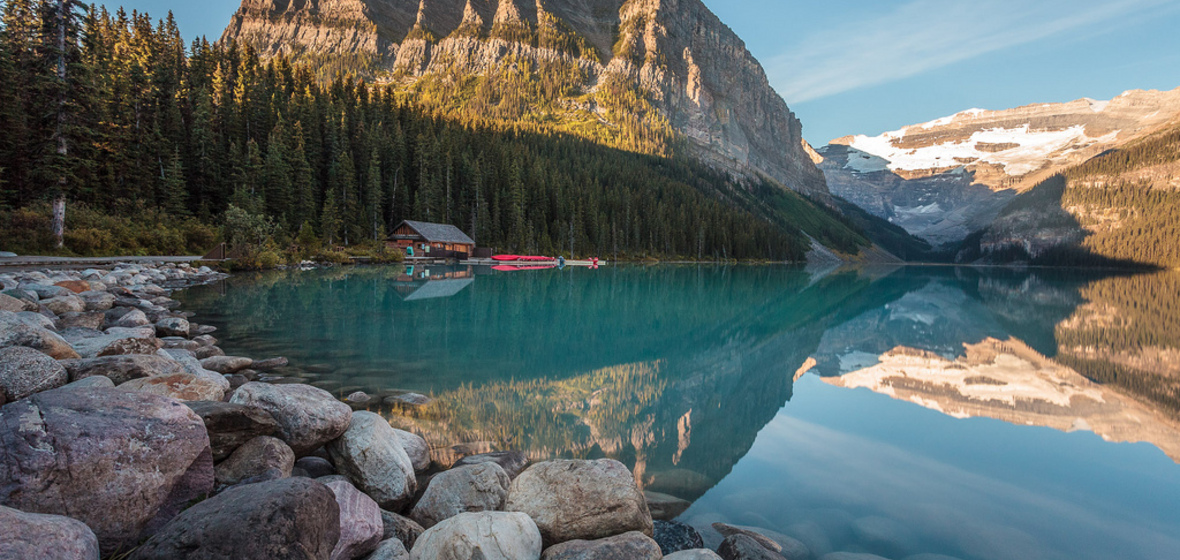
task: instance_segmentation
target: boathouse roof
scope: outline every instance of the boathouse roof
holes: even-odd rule
[[[417,221],[405,220],[394,231],[401,228],[401,225],[407,225],[429,242],[461,244],[475,245],[475,242],[459,228],[453,225],[422,222]]]

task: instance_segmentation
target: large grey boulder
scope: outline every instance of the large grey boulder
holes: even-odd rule
[[[404,430],[394,429],[394,433],[397,438],[400,445],[409,457],[411,461],[413,468],[417,473],[428,469],[431,463],[430,448],[425,439],[418,435]]]
[[[69,373],[70,380],[74,381],[93,376],[105,376],[117,384],[122,384],[135,379],[167,376],[186,372],[185,368],[177,361],[158,355],[131,354],[70,360],[65,360],[61,363]]]
[[[257,407],[270,413],[279,425],[278,437],[286,442],[298,456],[306,455],[325,444],[338,438],[347,430],[352,418],[352,411],[347,405],[338,401],[328,392],[311,386],[296,384],[280,385],[252,382],[239,387],[230,399],[232,403]]]
[[[613,560],[617,559],[640,560],[660,560],[664,557],[659,547],[651,538],[639,532],[632,532],[596,540],[572,540],[549,547],[542,555],[542,560]]]
[[[114,295],[104,291],[92,291],[78,293],[78,297],[82,299],[85,305],[86,311],[100,312],[109,310],[114,306],[116,299]]]
[[[472,455],[463,457],[454,463],[453,467],[457,467],[478,464],[488,462],[493,462],[501,466],[511,479],[514,479],[527,468],[530,462],[526,454],[520,451],[501,451]]]
[[[542,537],[531,517],[522,513],[500,512],[480,512],[476,513],[464,513],[451,518],[425,531],[418,539],[411,551],[411,560],[539,560],[542,549]]]
[[[264,475],[269,469],[277,469],[280,478],[290,477],[295,460],[294,453],[282,440],[268,436],[259,436],[246,442],[235,450],[229,457],[215,466],[215,476],[217,484],[233,485],[249,478]]]
[[[440,473],[432,478],[424,494],[413,508],[410,517],[424,527],[429,528],[446,519],[465,512],[495,511],[503,507],[510,481],[507,474],[497,463],[488,462],[480,464],[459,467]]]
[[[102,333],[80,333],[76,335],[66,334],[68,340],[81,357],[87,358],[116,355],[143,354],[147,355],[154,354],[164,345],[155,335],[154,328],[150,327],[129,328],[119,327],[113,327]]]
[[[86,302],[81,298],[71,293],[70,294],[41,300],[40,304],[47,309],[57,315],[61,315],[67,313],[82,312],[86,310]]]
[[[135,379],[119,385],[123,390],[156,394],[176,399],[182,401],[218,401],[223,399],[225,391],[220,383],[186,373],[180,373],[166,376]]]
[[[63,516],[27,513],[0,505],[0,559],[11,560],[98,560],[100,556],[98,542],[92,530],[82,522]]]
[[[396,539],[388,539],[379,543],[377,547],[365,560],[410,560],[410,555],[403,543]]]
[[[373,551],[382,539],[383,527],[380,510],[374,501],[345,480],[334,480],[325,483],[333,492],[340,511],[340,537],[331,554],[331,560],[350,560],[359,558]]]
[[[40,351],[25,347],[0,348],[0,391],[8,401],[15,401],[36,393],[65,385],[68,381],[68,373],[57,361]]]
[[[412,463],[400,444],[400,439],[386,420],[380,416],[370,412],[350,412],[351,420],[346,431],[338,438],[328,444],[327,449],[338,472],[348,477],[360,490],[374,499],[382,508],[398,511],[415,495],[416,481]],[[337,402],[338,405],[348,409],[347,405]],[[252,383],[242,387],[249,387]]]
[[[164,527],[131,555],[130,560],[213,560],[236,559],[301,560],[328,560],[340,536],[340,512],[333,492],[323,484],[307,478],[288,478],[254,484],[235,486],[186,510]]]
[[[31,311],[36,311],[39,307],[36,303],[31,302],[5,294],[0,294],[0,311],[14,312]]]
[[[67,341],[57,334],[47,329],[29,324],[15,313],[7,311],[0,311],[0,348],[20,346],[36,349],[58,360],[78,358],[79,354]]]
[[[653,531],[653,523],[642,493],[637,486],[631,472],[620,462],[609,459],[594,460],[559,460],[535,464],[524,471],[511,484],[504,510],[525,513],[536,522],[547,546],[575,539],[592,540],[634,531],[650,536]]]
[[[190,324],[186,319],[177,317],[162,318],[156,322],[155,327],[157,332],[157,336],[164,337],[174,336],[187,337],[189,334]]]
[[[209,492],[213,485],[213,464],[204,425],[196,414],[175,400],[155,395],[96,388],[83,391],[62,388],[40,393],[0,408],[0,482],[0,503],[26,511],[69,516],[84,522],[96,533],[104,553],[130,546],[172,517],[191,500]]]
[[[270,413],[260,408],[240,404],[210,401],[197,401],[185,403],[202,418],[210,439],[210,443],[214,460],[219,461],[227,457],[243,444],[259,436],[270,436],[278,432],[278,424]]]

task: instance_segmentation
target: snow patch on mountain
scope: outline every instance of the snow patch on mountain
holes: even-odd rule
[[[852,148],[887,160],[889,171],[911,171],[953,168],[972,161],[1001,165],[1009,175],[1018,176],[1032,172],[1043,166],[1048,158],[1057,153],[1079,150],[1116,137],[1117,131],[1100,138],[1089,137],[1083,124],[1060,130],[1032,130],[1028,124],[1017,128],[994,128],[975,132],[966,141],[952,141],[919,148],[903,148],[896,145],[907,136],[908,128],[874,137],[857,135],[851,144]]]

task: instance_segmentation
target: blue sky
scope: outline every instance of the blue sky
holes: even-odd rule
[[[1180,5],[1176,0],[828,0],[823,2],[791,0],[703,0],[717,15],[740,35],[767,70],[771,83],[803,121],[805,138],[817,145],[846,134],[874,134],[973,108],[1000,109],[1033,103],[1065,101],[1085,97],[1108,99],[1128,89],[1172,89],[1180,86]],[[217,37],[240,2],[236,0],[181,2],[158,0],[125,0],[121,5],[162,17],[171,8],[186,35]]]

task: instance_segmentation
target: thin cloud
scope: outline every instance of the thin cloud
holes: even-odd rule
[[[1029,43],[1067,32],[1079,32],[1166,5],[1169,0],[910,0],[889,13],[877,18],[852,21],[836,28],[830,28],[809,37],[797,49],[774,58],[768,66],[777,89],[790,104],[809,101],[865,87],[884,84],[999,50]]]

